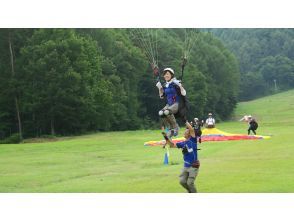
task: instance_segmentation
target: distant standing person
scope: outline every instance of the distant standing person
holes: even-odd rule
[[[210,113],[209,112],[208,117],[206,120],[206,127],[209,128],[214,128],[215,126],[215,120],[212,116],[212,113]]]
[[[196,138],[198,138],[199,143],[201,143],[201,136],[202,134],[201,127],[203,127],[203,122],[198,119],[199,118],[194,118],[194,122],[192,122],[192,126],[193,126],[195,132]]]
[[[249,117],[250,119],[251,115],[244,115],[239,121],[249,122]]]
[[[200,165],[200,163],[198,159],[197,150],[197,138],[195,134],[194,129],[188,121],[186,123],[186,128],[187,128],[184,134],[185,140],[185,141],[178,143],[175,145],[164,132],[162,133],[166,141],[170,146],[170,147],[174,147],[181,148],[182,150],[184,162],[184,167],[179,177],[180,177],[180,184],[190,193],[196,193],[197,191],[194,183],[198,174]]]
[[[249,120],[248,125],[249,123],[248,134],[249,135],[250,135],[250,131],[251,131],[255,134],[253,135],[256,135],[256,131],[258,127],[258,124],[254,118],[251,117],[253,116],[249,116],[248,118]]]

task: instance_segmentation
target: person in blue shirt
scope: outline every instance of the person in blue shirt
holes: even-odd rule
[[[197,137],[196,137],[194,129],[188,121],[187,120],[186,125],[187,128],[184,134],[185,140],[185,141],[178,143],[175,145],[168,137],[164,132],[163,134],[166,141],[170,146],[171,147],[176,147],[182,149],[184,163],[184,167],[179,177],[180,177],[180,184],[190,193],[196,193],[197,191],[195,185],[196,176],[198,175],[200,164],[197,153]]]
[[[168,129],[170,132],[168,134],[169,137],[174,136],[176,136],[178,128],[176,120],[174,115],[178,113],[179,111],[179,105],[181,97],[182,96],[186,96],[186,92],[181,83],[181,82],[174,77],[174,70],[170,68],[165,68],[163,71],[163,76],[165,81],[166,82],[162,85],[160,81],[157,82],[156,86],[159,90],[159,95],[161,99],[166,98],[166,104],[164,108],[159,111],[159,115],[162,119],[165,128],[169,128]]]

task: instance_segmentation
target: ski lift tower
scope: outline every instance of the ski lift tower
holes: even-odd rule
[[[274,87],[275,85],[274,89],[275,87],[275,92],[277,92],[277,88],[276,79],[272,80],[274,81]]]

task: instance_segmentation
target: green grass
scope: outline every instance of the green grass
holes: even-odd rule
[[[144,131],[108,132],[63,139],[55,142],[0,145],[0,192],[184,192],[183,188],[178,184],[178,176],[183,165],[181,152],[177,149],[170,149],[171,160],[174,165],[163,166],[164,149],[157,147],[143,147],[144,141],[161,139],[160,131]],[[258,134],[273,135],[269,140],[214,142],[206,142],[200,145],[201,151],[198,151],[201,164],[199,175],[197,179],[197,187],[199,192],[294,192],[294,146],[293,142],[294,128],[294,90],[248,102],[240,103],[236,110],[236,118],[247,113],[257,117],[259,123]],[[236,121],[217,124],[217,128],[232,133],[246,133],[247,124]]]

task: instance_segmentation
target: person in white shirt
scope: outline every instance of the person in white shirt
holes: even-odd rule
[[[215,120],[212,116],[212,113],[210,113],[209,112],[208,117],[206,120],[206,127],[209,128],[214,128],[215,126]]]
[[[252,117],[251,115],[243,115],[245,116],[238,121],[242,121],[249,122]]]

